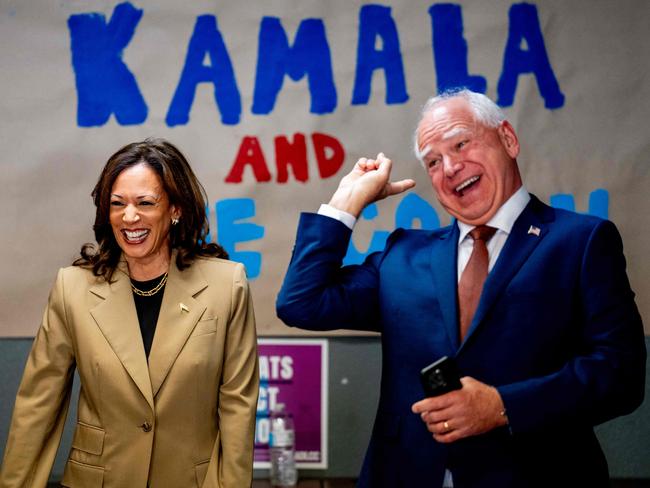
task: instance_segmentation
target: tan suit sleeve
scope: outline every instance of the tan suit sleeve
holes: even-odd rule
[[[64,295],[63,270],[60,270],[53,288],[38,332],[27,360],[23,377],[17,394],[0,476],[0,488],[40,488],[46,486],[60,441],[69,404],[75,360],[71,338],[66,322]]]
[[[225,346],[222,382],[219,391],[219,425],[220,435],[217,439],[214,449],[220,451],[220,461],[218,469],[215,465],[215,452],[209,467],[204,488],[215,486],[212,480],[218,479],[217,486],[221,488],[241,488],[250,486],[252,482],[255,418],[259,387],[259,377],[256,330],[252,300],[243,265],[238,264],[234,273],[232,295],[232,305]]]

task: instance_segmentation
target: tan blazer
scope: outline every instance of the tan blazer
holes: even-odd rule
[[[149,360],[147,364],[129,279],[122,263],[111,285],[94,277],[90,271],[75,266],[60,270],[26,365],[17,397],[0,477],[0,487],[45,487],[59,444],[70,399],[73,370],[77,368],[81,381],[76,428],[62,484],[68,487],[140,488],[247,487],[251,485],[255,415],[259,384],[254,313],[243,265],[229,261],[199,258],[187,270],[179,271],[172,260]]]

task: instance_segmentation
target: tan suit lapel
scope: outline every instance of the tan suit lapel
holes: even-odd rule
[[[195,326],[207,308],[192,297],[209,285],[200,272],[196,263],[180,273],[175,264],[175,256],[172,256],[167,284],[166,284],[153,342],[149,357],[149,372],[154,398]]]
[[[154,406],[152,390],[142,338],[128,275],[125,270],[125,264],[121,262],[113,276],[114,283],[109,284],[104,282],[95,285],[89,290],[94,294],[104,300],[89,311],[111,347],[153,410]]]

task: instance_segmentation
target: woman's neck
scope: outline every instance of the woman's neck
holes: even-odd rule
[[[132,259],[127,256],[126,260],[128,267],[130,277],[137,281],[147,281],[158,277],[169,271],[170,257],[165,254],[162,255],[154,256],[144,259]]]

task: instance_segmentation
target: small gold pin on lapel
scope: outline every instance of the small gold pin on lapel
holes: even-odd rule
[[[534,235],[538,237],[540,236],[541,229],[538,227],[531,225],[529,228],[527,233],[530,235],[530,234]]]
[[[181,301],[180,306],[180,311],[183,312],[189,312],[189,308],[183,303]]]

